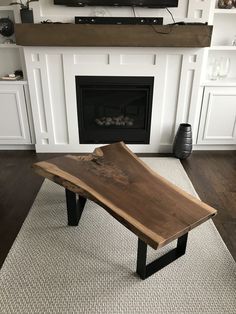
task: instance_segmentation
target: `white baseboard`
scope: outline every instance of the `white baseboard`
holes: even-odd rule
[[[172,145],[168,144],[161,144],[159,147],[159,151],[157,152],[152,152],[155,153],[172,153],[173,150]]]
[[[211,151],[216,150],[214,151],[232,150],[236,150],[236,145],[193,145],[193,151],[201,151],[199,150],[207,151]],[[159,146],[159,150],[158,153],[172,153],[173,150],[172,145],[168,144],[163,144]]]
[[[35,150],[35,145],[29,144],[25,145],[0,145],[0,151],[3,150]]]
[[[208,151],[215,150],[220,150],[218,151],[223,150],[236,150],[236,145],[194,145],[193,148],[194,151],[205,150],[210,150]]]

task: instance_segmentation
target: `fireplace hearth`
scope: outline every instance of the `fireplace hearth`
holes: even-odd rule
[[[99,143],[103,144],[121,141],[130,144],[148,144],[150,140],[151,114],[152,108],[153,85],[154,77],[126,77],[114,76],[110,77],[106,76],[76,76],[77,109],[78,115],[79,133],[80,143],[83,144]]]

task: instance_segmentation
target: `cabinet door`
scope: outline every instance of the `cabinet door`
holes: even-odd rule
[[[31,142],[28,119],[25,100],[23,85],[17,85],[8,83],[0,85],[0,144],[30,144]]]
[[[236,144],[236,87],[206,87],[204,93],[200,122],[198,138],[197,144],[213,144],[217,145],[224,144]]]

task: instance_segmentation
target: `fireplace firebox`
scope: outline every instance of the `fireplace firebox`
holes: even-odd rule
[[[120,141],[131,144],[148,144],[150,140],[151,114],[152,108],[153,85],[154,77],[123,77],[117,76],[113,77],[91,76],[76,76],[77,107],[78,117],[80,144],[100,143],[105,144]]]

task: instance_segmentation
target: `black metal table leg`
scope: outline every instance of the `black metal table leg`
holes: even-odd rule
[[[147,250],[147,244],[144,242],[139,238],[138,239],[138,244],[137,261],[137,272],[142,279],[145,279],[146,277],[146,268]]]
[[[81,217],[85,204],[87,199],[81,196],[79,196],[77,200],[77,194],[67,189],[65,189],[66,195],[67,212],[68,218],[68,225],[71,226],[77,226]]]
[[[187,243],[188,233],[186,233],[178,239],[177,243],[177,247],[159,258],[147,265],[146,266],[147,250],[147,244],[143,241],[140,239],[138,239],[137,263],[137,272],[142,279],[145,279],[169,264],[180,257],[181,256],[185,254],[186,248]]]

